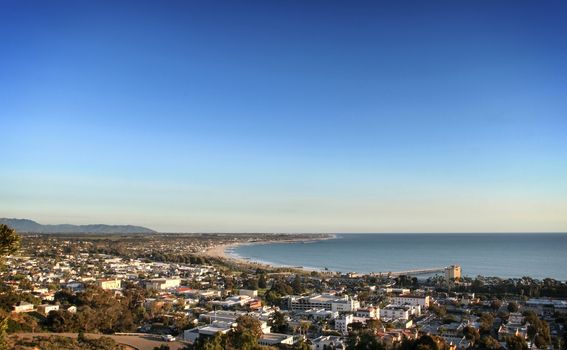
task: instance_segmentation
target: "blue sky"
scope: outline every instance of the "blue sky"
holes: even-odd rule
[[[1,1],[0,6],[0,123],[2,133],[0,185],[0,216],[32,218],[44,223],[125,223],[145,225],[162,231],[283,232],[433,232],[567,231],[567,22],[567,5],[561,1],[359,1],[266,1],[248,2],[135,1]]]

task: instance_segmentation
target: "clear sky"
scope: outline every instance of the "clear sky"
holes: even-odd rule
[[[4,0],[0,2],[0,217],[30,218],[43,223],[93,223],[140,224],[162,231],[283,232],[426,232],[567,231],[567,2],[563,1],[165,1],[46,1]]]

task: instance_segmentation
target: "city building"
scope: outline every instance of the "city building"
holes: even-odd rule
[[[415,306],[409,305],[389,305],[380,309],[380,318],[388,320],[395,320],[399,319],[404,320],[408,320],[412,315],[419,316],[421,313],[421,309],[419,305]]]
[[[367,307],[369,308],[364,308],[356,310],[355,315],[357,317],[366,318],[379,319],[380,317],[380,308],[378,307]]]
[[[461,269],[460,265],[452,265],[446,268],[445,269],[445,276],[447,280],[453,280],[460,279],[461,277]]]
[[[349,296],[344,296],[340,297],[332,294],[319,294],[315,295],[302,297],[300,296],[288,296],[288,308],[293,311],[303,311],[311,309],[323,309],[335,312],[353,312],[360,307],[360,303]]]
[[[58,311],[59,309],[59,305],[55,305],[44,304],[37,306],[37,311],[42,314],[44,315],[48,315],[50,311]]]
[[[22,302],[19,302],[15,305],[13,307],[13,311],[16,313],[30,312],[35,310],[35,306],[33,304],[26,302],[20,301]]]
[[[335,329],[345,335],[348,334],[348,325],[354,322],[354,318],[352,314],[346,314],[340,318],[336,319],[335,320]]]
[[[258,339],[258,343],[261,345],[268,346],[274,346],[282,344],[289,345],[293,345],[294,343],[293,335],[276,333],[270,333],[268,334],[264,334]]]
[[[391,298],[391,304],[396,305],[410,305],[415,306],[419,305],[422,308],[428,308],[430,305],[430,296],[423,296],[408,294],[403,295],[395,296]]]
[[[342,350],[346,349],[346,343],[343,337],[335,336],[331,336],[327,335],[325,336],[321,336],[317,338],[311,340],[311,350],[324,350],[329,349],[338,350]]]
[[[250,298],[254,298],[258,296],[258,292],[257,290],[253,290],[241,289],[239,291],[239,295],[244,296],[249,296]]]
[[[119,279],[100,279],[102,280],[97,280],[96,283],[99,287],[105,290],[116,290],[121,289],[121,280]]]
[[[165,290],[172,289],[176,288],[180,286],[181,280],[180,278],[156,278],[158,279],[153,279],[145,281],[145,285],[146,289],[153,290]]]

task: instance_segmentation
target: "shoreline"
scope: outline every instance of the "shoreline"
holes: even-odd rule
[[[338,235],[334,234],[327,237],[315,238],[302,238],[290,239],[272,240],[248,242],[235,242],[220,244],[207,248],[202,254],[208,257],[215,258],[231,262],[240,265],[247,266],[262,267],[266,269],[297,269],[307,272],[313,272],[311,271],[324,272],[320,269],[301,266],[290,266],[274,263],[256,260],[240,256],[236,254],[227,253],[227,250],[246,245],[284,244],[307,242],[311,242],[332,239],[336,239]],[[329,273],[333,271],[325,271]]]

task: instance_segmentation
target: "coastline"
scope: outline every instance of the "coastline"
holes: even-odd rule
[[[280,272],[293,270],[306,272],[310,271],[383,275],[388,274],[400,274],[414,271],[431,270],[439,271],[452,265],[459,265],[462,269],[461,276],[470,277],[480,276],[518,279],[527,276],[537,279],[549,278],[566,282],[565,272],[558,269],[550,269],[547,262],[542,261],[537,265],[522,266],[522,262],[527,258],[533,259],[544,253],[558,266],[564,265],[565,257],[561,252],[567,241],[567,236],[559,236],[555,234],[519,234],[515,236],[496,233],[479,236],[475,234],[432,235],[412,234],[365,234],[322,236],[315,239],[295,237],[279,237],[273,240],[268,236],[258,239],[249,239],[219,241],[217,246],[207,249],[211,254],[235,265],[241,265],[251,270],[262,268]],[[325,243],[326,250],[321,251],[309,244],[298,244],[283,246],[275,246],[281,244],[326,240],[334,237],[342,240]],[[500,248],[513,246],[516,252],[524,252],[520,255],[508,252],[507,260],[515,262],[512,267],[501,264],[502,256]],[[242,245],[260,245],[271,244],[265,248],[259,246],[251,249],[237,248]],[[409,237],[419,249],[406,245]],[[423,254],[425,248],[435,254]],[[320,258],[311,259],[311,252]],[[428,277],[428,273],[422,272],[419,276]],[[421,254],[412,254],[421,250]],[[348,253],[341,255],[347,249]],[[535,251],[534,244],[538,247]]]
[[[235,242],[220,244],[207,248],[203,253],[204,256],[215,258],[231,262],[240,265],[247,266],[260,267],[266,269],[291,269],[302,270],[306,272],[316,271],[321,272],[320,269],[301,266],[292,266],[262,261],[259,261],[240,256],[236,254],[227,252],[228,250],[232,250],[237,247],[245,245],[283,244],[307,242],[311,242],[332,239],[336,239],[336,234],[330,234],[326,237],[316,238],[299,238],[289,239],[271,240],[247,242]]]

